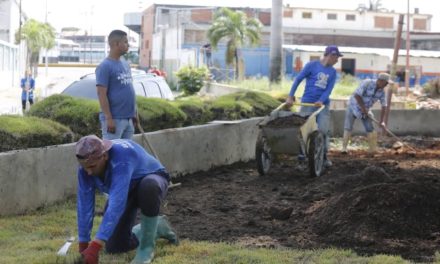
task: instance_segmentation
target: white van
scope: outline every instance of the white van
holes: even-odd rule
[[[143,71],[137,70],[132,70],[133,85],[136,95],[139,96],[154,98],[161,98],[169,100],[175,100],[172,92],[166,81],[163,77],[152,74],[148,74]],[[80,80],[74,82],[61,92],[61,94],[68,95],[75,97],[98,100],[96,88],[96,77],[94,73],[90,73],[80,78]]]

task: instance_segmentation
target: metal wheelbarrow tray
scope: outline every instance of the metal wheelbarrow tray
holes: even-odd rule
[[[305,162],[309,170],[310,176],[315,177],[320,176],[324,169],[324,147],[325,145],[324,134],[318,130],[318,126],[315,118],[324,107],[322,106],[312,113],[305,113],[282,110],[285,106],[284,103],[277,108],[268,116],[258,124],[260,130],[257,140],[255,150],[256,154],[257,168],[260,175],[267,175],[273,161],[274,154],[290,154],[294,155],[303,154],[305,157]],[[296,103],[293,105],[306,106],[314,106],[314,104]]]

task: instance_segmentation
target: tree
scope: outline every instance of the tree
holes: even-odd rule
[[[256,45],[260,43],[262,24],[257,18],[248,18],[244,12],[240,11],[234,11],[227,8],[220,8],[214,15],[212,26],[208,29],[207,36],[213,49],[217,49],[218,44],[222,39],[226,39],[226,50],[225,57],[227,65],[235,64],[236,72],[236,76],[239,76],[239,56],[237,50],[242,46],[246,44]]]
[[[55,30],[50,24],[46,23],[42,23],[34,19],[30,19],[25,23],[21,29],[21,32],[16,32],[16,38],[17,42],[21,40],[25,40],[27,45],[26,64],[26,69],[30,69],[35,74],[37,71],[39,54],[42,49],[51,49],[55,44]]]
[[[283,35],[282,28],[282,0],[272,0],[271,17],[271,24],[270,47],[270,74],[269,78],[271,83],[279,83],[281,80],[282,53],[282,33]]]

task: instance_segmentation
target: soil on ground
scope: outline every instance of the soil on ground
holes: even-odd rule
[[[440,250],[440,141],[427,138],[405,142],[415,148],[415,152],[401,145],[399,147],[381,148],[376,155],[371,156],[364,150],[352,150],[347,156],[333,149],[329,156],[333,163],[320,178],[311,178],[308,172],[298,168],[295,157],[279,156],[267,175],[259,177],[255,162],[243,163],[218,168],[175,179],[174,182],[182,182],[181,186],[169,190],[165,211],[181,239],[234,242],[253,247],[285,247],[297,249],[310,249],[334,247],[351,249],[360,254],[365,255],[384,253],[397,255],[416,261],[431,261],[436,250]]]

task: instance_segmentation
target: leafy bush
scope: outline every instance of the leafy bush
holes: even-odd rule
[[[7,151],[17,149],[29,148],[68,143],[73,142],[73,132],[67,127],[51,120],[34,117],[24,117],[13,115],[0,115],[0,151]]]
[[[186,114],[166,100],[157,98],[153,98],[137,97],[136,99],[137,103],[139,116],[141,125],[145,132],[149,131],[153,131],[162,129],[171,128],[182,127],[186,119]]]
[[[204,103],[200,98],[196,97],[186,97],[172,103],[177,107],[186,114],[187,117],[183,125],[186,126],[197,125],[206,123],[212,120],[212,114],[209,110],[209,103],[205,101]]]
[[[27,115],[51,119],[67,126],[75,133],[75,138],[78,139],[82,136],[92,134],[100,135],[101,133],[99,118],[99,112],[100,110],[98,101],[78,98],[64,95],[53,95],[33,105]]]
[[[181,68],[176,74],[178,78],[178,82],[179,88],[183,90],[185,95],[192,95],[200,91],[204,84],[204,81],[208,78],[209,70],[205,67],[201,67],[197,68],[190,65],[191,66],[186,66]]]
[[[440,78],[434,78],[436,79],[432,79],[423,86],[423,88],[424,92],[428,94],[430,97],[435,98],[440,97]]]

